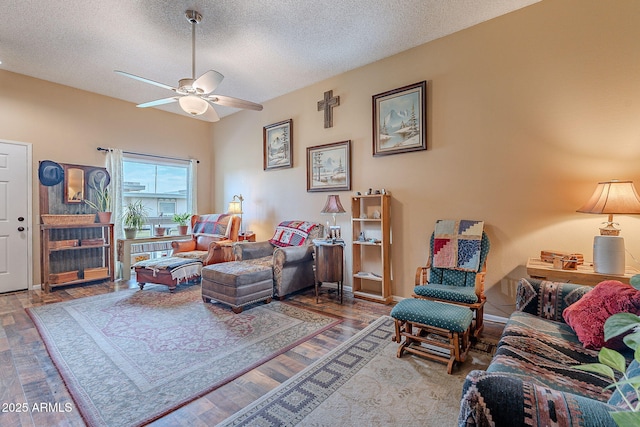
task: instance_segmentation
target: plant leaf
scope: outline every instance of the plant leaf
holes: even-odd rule
[[[634,350],[638,349],[640,346],[640,331],[635,331],[627,335],[623,338],[624,343],[630,348]]]
[[[626,363],[625,358],[621,354],[614,350],[603,347],[600,351],[598,355],[598,359],[601,363],[606,365],[619,371],[620,372],[624,373],[626,369]]]
[[[609,412],[609,413],[619,427],[635,427],[640,425],[640,412],[632,412],[621,411],[617,412]]]
[[[615,375],[611,367],[600,363],[594,363],[592,364],[576,365],[572,368],[589,372],[595,373],[607,376],[613,381],[615,381]]]
[[[640,317],[631,313],[617,313],[607,319],[604,326],[605,337],[605,341],[624,333],[640,325]]]

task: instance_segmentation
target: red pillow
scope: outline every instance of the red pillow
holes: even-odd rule
[[[608,280],[600,283],[576,302],[568,307],[563,312],[563,317],[565,321],[574,331],[585,348],[598,350],[605,346],[604,335],[604,324],[608,317],[616,313],[627,312],[635,314],[640,314],[640,292],[629,285],[615,280]],[[606,342],[606,347],[618,349],[626,348],[624,344],[616,337]]]

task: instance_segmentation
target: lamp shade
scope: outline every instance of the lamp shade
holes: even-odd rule
[[[241,202],[239,201],[231,201],[229,204],[228,213],[233,214],[243,214],[242,209]]]
[[[344,213],[346,212],[341,203],[338,195],[328,195],[325,205],[321,211],[322,214],[333,214]]]
[[[209,104],[204,100],[199,97],[192,95],[188,95],[179,98],[179,103],[182,109],[189,114],[194,115],[202,115],[207,111]]]
[[[640,198],[634,186],[632,181],[626,181],[613,180],[605,182],[599,182],[593,194],[584,206],[577,210],[577,212],[597,214],[640,214]]]

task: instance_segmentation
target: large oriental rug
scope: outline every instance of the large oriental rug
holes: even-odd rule
[[[172,294],[163,286],[149,286],[150,289],[123,291],[28,309],[29,314],[35,323],[53,360],[86,422],[91,426],[131,426],[144,424],[234,379],[257,366],[338,323],[337,319],[275,301],[269,304],[260,304],[240,314],[235,314],[225,306],[203,303],[197,285]]]
[[[483,369],[487,367],[491,358],[490,354],[472,350],[464,364],[451,375],[447,375],[445,365],[430,361],[411,355],[406,355],[399,359],[395,356],[399,344],[390,341],[394,333],[393,318],[384,315],[368,327],[304,370],[241,411],[217,426],[315,426],[435,426],[440,427],[457,425],[457,419],[462,387],[466,374],[473,369]]]

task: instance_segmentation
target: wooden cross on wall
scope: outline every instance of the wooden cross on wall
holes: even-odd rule
[[[332,111],[333,107],[340,106],[340,96],[333,97],[333,90],[324,92],[324,100],[318,101],[317,106],[318,111],[324,110],[324,128],[331,128],[333,125],[333,115]]]

